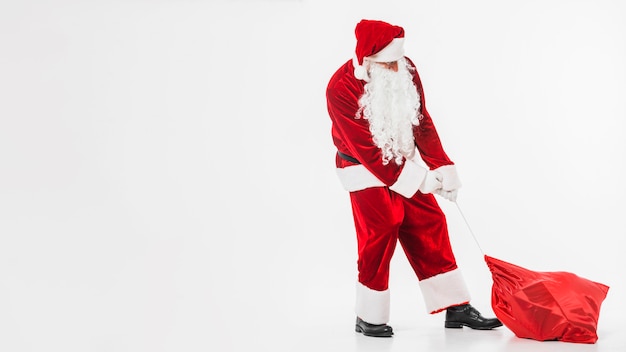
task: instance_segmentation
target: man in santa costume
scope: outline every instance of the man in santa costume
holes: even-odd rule
[[[394,332],[389,324],[390,294],[388,286],[390,260],[398,240],[418,278],[428,312],[432,314],[446,310],[445,328],[492,329],[502,325],[497,318],[485,318],[469,304],[470,298],[464,279],[457,266],[448,235],[445,217],[433,194],[454,202],[461,184],[454,164],[445,153],[432,120],[425,106],[423,87],[413,62],[403,54],[404,28],[380,21],[363,20],[355,28],[357,42],[354,58],[346,62],[332,77],[327,88],[327,105],[332,124],[332,138],[337,149],[336,164],[339,179],[350,195],[358,245],[358,275],[356,305],[356,331],[369,336],[391,336]]]

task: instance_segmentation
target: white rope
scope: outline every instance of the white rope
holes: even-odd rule
[[[485,254],[482,249],[473,231],[459,205],[455,200],[455,203],[457,207],[457,208],[469,230],[470,234],[471,234],[476,244],[483,255],[484,256]]]

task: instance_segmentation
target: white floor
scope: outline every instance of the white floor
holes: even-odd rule
[[[396,334],[390,338],[379,338],[367,337],[353,331],[354,316],[348,307],[340,307],[329,305],[318,307],[314,313],[305,311],[288,319],[255,318],[255,328],[235,320],[230,327],[223,327],[230,331],[231,338],[228,342],[220,341],[215,347],[221,346],[220,350],[245,351],[386,351],[431,351],[488,352],[492,351],[521,352],[532,351],[541,352],[590,351],[597,352],[626,351],[626,341],[620,326],[621,313],[624,304],[615,305],[620,297],[613,296],[606,300],[601,316],[598,331],[599,340],[594,344],[581,344],[552,341],[543,342],[517,337],[505,326],[489,331],[479,331],[466,328],[460,329],[447,329],[443,327],[444,314],[426,315],[417,308],[420,302],[412,302],[408,294],[398,298],[405,307],[399,307],[400,303],[395,300],[391,324]],[[487,316],[493,316],[488,305],[476,303]],[[218,340],[224,337],[215,335]]]

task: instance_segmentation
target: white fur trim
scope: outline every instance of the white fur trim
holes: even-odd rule
[[[394,38],[388,45],[378,52],[368,57],[363,58],[363,65],[360,65],[356,56],[353,57],[354,75],[357,79],[369,82],[370,80],[368,70],[367,61],[376,62],[391,62],[396,61],[404,57],[404,38]]]
[[[347,192],[352,192],[374,187],[383,187],[386,185],[362,165],[355,165],[342,168],[337,168],[336,171],[342,185]]]
[[[378,52],[366,58],[367,59],[374,62],[392,62],[398,60],[404,56],[404,38],[394,38],[388,45]]]
[[[352,192],[375,187],[383,187],[387,186],[366,168],[360,164],[336,169],[338,177],[344,189],[349,192]],[[411,198],[416,193],[424,179],[428,170],[422,167],[410,160],[406,160],[403,168],[398,178],[394,184],[388,187],[393,191],[407,198]]]
[[[452,306],[469,302],[471,298],[463,277],[461,271],[457,269],[425,279],[419,282],[420,287],[423,295],[427,310],[432,314]]]
[[[389,322],[390,302],[390,294],[389,289],[382,291],[377,291],[369,288],[357,281],[356,294],[356,304],[355,311],[356,315],[366,322],[372,324],[385,324]]]
[[[446,165],[435,169],[434,171],[438,171],[442,176],[442,189],[445,191],[451,191],[459,189],[462,185],[461,181],[458,175],[455,165]]]
[[[420,166],[412,160],[406,160],[403,168],[398,178],[394,184],[389,187],[393,191],[407,198],[411,198],[418,190],[426,176],[428,170]]]

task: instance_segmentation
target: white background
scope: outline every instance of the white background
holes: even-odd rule
[[[626,124],[626,12],[621,1],[369,1],[183,1],[165,0],[97,1],[5,1],[0,4],[0,351],[236,351],[469,350],[473,345],[484,350],[618,351],[626,349],[620,331],[624,308],[623,238],[625,234]],[[535,270],[570,272],[612,286],[601,313],[598,344],[586,345],[520,340],[504,327],[492,332],[444,331],[443,316],[426,314],[415,277],[400,249],[394,258],[391,278],[393,339],[370,339],[353,333],[354,286],[356,279],[356,245],[349,202],[334,173],[334,154],[325,102],[325,86],[336,69],[353,55],[355,25],[362,18],[381,19],[406,28],[406,53],[418,66],[425,88],[427,104],[448,153],[456,163],[464,184],[458,200],[486,254]],[[481,253],[455,207],[439,199],[448,217],[451,239],[477,308],[490,316],[491,278]]]

